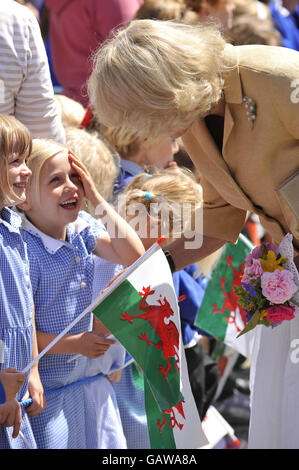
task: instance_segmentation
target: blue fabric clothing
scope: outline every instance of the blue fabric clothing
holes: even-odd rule
[[[123,428],[127,443],[128,449],[150,449],[150,442],[147,424],[147,420],[145,408],[144,394],[144,390],[137,387],[136,386],[133,379],[134,369],[137,366],[133,363],[124,368],[122,372],[122,376],[119,382],[112,384],[116,395]]]
[[[29,266],[27,254],[27,248],[22,239],[20,232],[21,219],[15,212],[7,208],[3,208],[1,212],[0,225],[0,292],[1,296],[0,309],[0,338],[3,349],[0,367],[1,371],[11,366],[21,371],[32,361],[33,333],[33,299],[29,273]],[[0,425],[0,448],[27,448],[19,435],[15,440],[11,438],[12,428],[6,428]],[[21,430],[33,448],[36,446],[27,415],[23,413],[23,417]],[[20,401],[28,389],[28,373],[27,378],[16,397]]]
[[[272,1],[267,4],[271,11],[272,18],[276,27],[279,31],[282,37],[282,46],[290,48],[299,51],[299,34],[298,23],[296,23],[296,12],[298,16],[298,8],[294,15],[281,6],[279,2]]]
[[[197,266],[194,263],[183,270],[173,273],[173,282],[177,298],[185,294],[186,298],[179,303],[181,326],[183,344],[188,345],[198,334],[210,337],[207,333],[195,326],[195,321],[197,313],[203,299],[208,282],[208,278],[201,275],[197,276]]]
[[[299,5],[298,5],[295,7],[295,11],[292,13],[297,27],[299,30]]]
[[[123,159],[120,159],[120,170],[115,183],[114,190],[114,195],[116,195],[122,191],[126,185],[130,182],[133,177],[139,174],[144,172],[145,170],[135,162]]]
[[[23,237],[28,246],[30,269],[36,314],[36,324],[37,330],[47,333],[58,334],[74,320],[83,311],[91,304],[93,293],[94,265],[93,252],[96,242],[104,228],[99,222],[92,218],[83,218],[81,212],[76,222],[68,225],[67,230],[67,241],[54,239],[37,230],[30,222],[25,221],[22,229]],[[98,436],[102,430],[97,428],[97,423],[90,427],[87,417],[91,417],[91,403],[95,404],[92,396],[88,397],[86,391],[87,384],[79,386],[53,396],[48,399],[46,408],[36,417],[31,419],[32,428],[36,438],[38,448],[58,448],[79,449],[91,448],[95,443],[99,444]],[[45,391],[53,390],[91,375],[88,358],[80,355],[56,354],[47,354],[39,360],[39,372]],[[78,334],[91,330],[92,314],[87,314],[70,330],[68,334]],[[107,420],[107,415],[113,406],[113,397],[108,397],[101,409],[101,415]],[[99,393],[109,386],[104,378],[99,378],[95,383],[102,389]],[[93,407],[94,416],[98,413]]]
[[[6,399],[6,396],[4,388],[2,383],[0,380],[0,405],[4,403],[5,403]]]

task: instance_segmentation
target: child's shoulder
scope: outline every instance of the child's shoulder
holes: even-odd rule
[[[20,229],[22,222],[21,218],[18,213],[11,209],[6,207],[4,207],[1,212],[0,221],[0,225],[2,229],[2,233],[9,232],[20,233]]]
[[[79,233],[83,232],[85,230],[90,231],[96,235],[97,234],[101,235],[100,234],[101,230],[102,231],[106,232],[106,229],[103,223],[98,219],[97,219],[90,214],[84,211],[80,211],[78,215],[78,217],[75,222],[74,222],[68,225],[74,232]]]
[[[100,238],[102,233],[106,231],[104,225],[98,220],[93,217],[85,211],[80,211],[78,218],[67,226],[67,234],[69,243],[73,245],[84,245],[88,252],[93,252],[97,239]]]

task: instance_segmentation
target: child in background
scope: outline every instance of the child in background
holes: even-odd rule
[[[22,232],[28,246],[30,269],[35,304],[38,341],[41,350],[91,303],[94,272],[93,253],[110,261],[127,265],[136,260],[144,251],[142,244],[134,231],[116,213],[96,190],[89,174],[81,162],[64,147],[48,140],[36,139],[33,143],[33,150],[28,162],[32,175],[25,205],[21,206],[26,214]],[[39,448],[90,448],[101,443],[112,448],[125,447],[125,442],[122,433],[113,395],[101,403],[90,402],[86,396],[84,387],[78,385],[48,398],[46,410],[30,422]],[[87,314],[40,360],[39,369],[42,381],[47,392],[76,382],[85,377],[88,358],[96,358],[104,354],[114,341],[104,336],[110,333],[104,328],[99,327],[94,331],[90,331],[91,314]],[[88,224],[79,211],[85,197],[95,206],[106,212],[106,221],[116,227],[125,237],[111,238],[102,223],[90,217]],[[86,408],[92,407],[97,420],[92,422],[86,420]],[[107,379],[100,376],[98,386],[107,388]]]
[[[106,201],[110,201],[112,197],[114,183],[119,172],[111,152],[102,140],[101,140],[96,132],[89,133],[85,130],[74,127],[66,127],[66,145],[81,161],[92,176],[96,188]],[[87,211],[94,216],[94,209],[91,203],[87,200]]]
[[[127,214],[126,219],[130,224],[137,220],[128,214],[133,214],[143,206],[147,214],[147,223],[143,234],[138,232],[146,250],[160,237],[166,237],[165,243],[169,243],[170,240],[181,235],[185,230],[189,222],[194,220],[198,209],[202,201],[201,190],[191,173],[176,168],[157,171],[154,175],[142,174],[136,176],[129,182],[120,198],[118,208],[121,214]],[[183,270],[173,274],[174,285],[177,297],[185,295],[186,299],[179,303],[183,343],[184,345],[191,387],[201,419],[203,419],[208,408],[215,394],[218,382],[218,372],[216,363],[210,358],[200,343],[201,335],[207,335],[197,328],[194,323],[200,305],[202,301],[208,279],[196,273],[197,268],[194,264]],[[130,404],[131,397],[137,398],[134,394],[134,387],[124,369],[123,374],[125,379],[114,385],[116,392],[129,448],[133,448],[142,439],[146,443],[147,435],[146,420],[142,421],[141,404],[138,416],[138,410],[133,414]],[[188,215],[182,213],[184,205],[189,207]]]
[[[30,363],[37,353],[37,348],[34,324],[34,310],[31,284],[29,277],[29,265],[27,255],[27,248],[23,241],[19,230],[21,223],[20,217],[8,207],[25,201],[25,189],[31,174],[26,162],[31,150],[31,138],[29,132],[24,125],[11,116],[0,115],[0,177],[1,181],[0,190],[0,247],[1,273],[0,280],[1,292],[0,315],[0,331],[1,347],[0,378],[5,394],[6,401],[0,405],[0,448],[27,448],[19,434],[20,429],[31,447],[36,447],[27,414],[23,413],[18,402],[24,395],[28,389],[33,402],[27,410],[28,415],[35,416],[45,405],[42,386],[38,374],[37,364],[31,369],[30,374],[22,374],[15,371],[21,371]]]
[[[104,137],[112,148],[117,152],[120,157],[120,171],[116,181],[114,192],[119,193],[134,176],[145,171],[153,172],[157,169],[165,168],[176,164],[174,161],[174,155],[179,149],[175,140],[170,137],[165,138],[160,141],[154,143],[147,139],[142,140],[138,139],[135,132],[129,129],[123,127],[115,128],[108,128],[101,125],[101,132]]]
[[[56,102],[58,111],[61,117],[62,124],[64,128],[71,126],[77,127],[79,128],[84,118],[86,111],[82,104],[64,95],[58,94],[54,95]]]

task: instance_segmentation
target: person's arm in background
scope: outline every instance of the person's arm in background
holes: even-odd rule
[[[15,117],[21,121],[30,131],[34,138],[49,138],[61,143],[65,144],[65,134],[57,108],[50,76],[49,66],[47,57],[38,22],[31,12],[26,8],[28,12],[28,19],[26,19],[26,38],[22,39],[25,41],[25,60],[23,64],[23,79],[15,100]]]
[[[123,26],[131,20],[132,20],[138,9],[143,2],[143,0],[110,0],[107,2],[106,0],[97,1],[95,8],[95,29],[98,34],[100,39],[102,40],[106,39],[109,35],[110,31],[119,26]]]

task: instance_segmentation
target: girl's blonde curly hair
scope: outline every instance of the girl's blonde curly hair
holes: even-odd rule
[[[202,205],[202,192],[201,187],[196,181],[192,173],[186,169],[170,169],[157,170],[153,175],[142,173],[132,178],[126,187],[118,202],[118,209],[121,214],[127,214],[130,206],[130,213],[134,213],[134,204],[137,209],[141,203],[151,218],[161,222],[161,233],[170,233],[170,238],[179,237],[192,222],[195,212]],[[182,217],[182,212],[188,205],[188,214],[189,218]],[[155,206],[153,211],[153,205]]]

